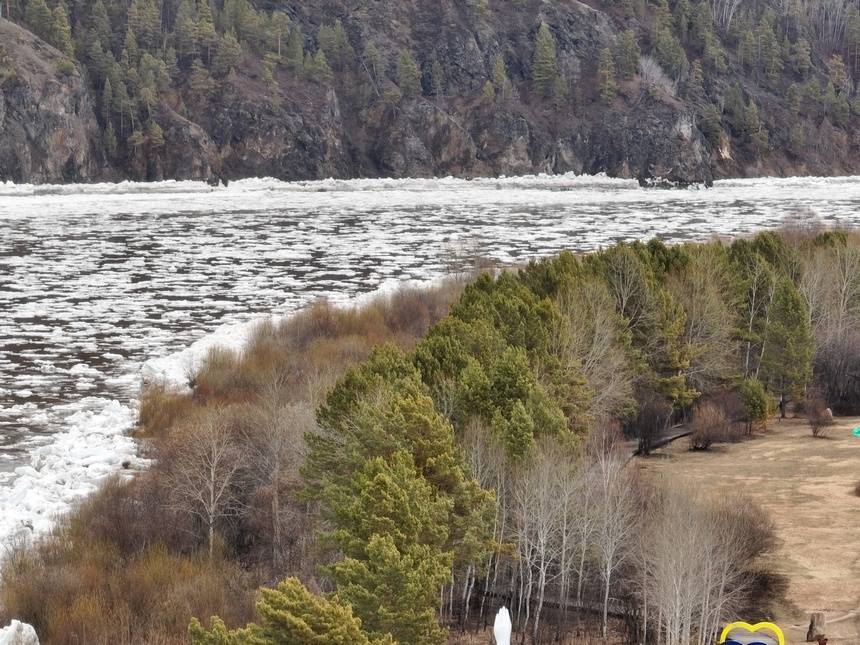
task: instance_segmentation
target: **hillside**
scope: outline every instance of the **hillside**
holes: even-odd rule
[[[860,173],[856,80],[860,62],[860,14],[851,1],[751,2],[699,1],[501,0],[435,1],[327,0],[323,2],[224,0],[134,0],[129,4],[108,0],[7,0],[0,21],[0,180],[41,182],[179,178],[212,179],[267,175],[285,179],[369,176],[485,175],[575,171],[641,178],[662,177],[684,183],[729,176]]]

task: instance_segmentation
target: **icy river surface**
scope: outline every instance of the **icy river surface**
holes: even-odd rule
[[[220,188],[185,181],[142,184],[42,186],[0,184],[0,546],[15,533],[46,530],[52,517],[88,491],[106,474],[136,463],[134,443],[125,435],[133,423],[142,362],[172,355],[219,328],[224,342],[241,343],[242,327],[228,327],[267,313],[282,315],[321,295],[340,301],[404,280],[437,278],[474,252],[509,264],[567,249],[586,251],[615,241],[659,237],[672,241],[742,234],[779,225],[789,216],[814,214],[827,224],[860,225],[860,178],[719,181],[712,189],[645,190],[632,181],[568,176],[480,180],[370,180],[285,183],[267,179],[242,180]]]

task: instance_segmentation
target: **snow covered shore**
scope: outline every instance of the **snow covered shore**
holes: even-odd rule
[[[15,468],[10,478],[0,490],[0,545],[8,548],[21,540],[46,533],[51,529],[58,516],[68,511],[77,502],[96,490],[105,477],[118,473],[129,473],[146,466],[148,461],[138,456],[136,442],[129,434],[137,419],[137,403],[124,404],[118,401],[90,395],[60,407],[59,414],[65,414],[63,431],[51,435],[49,443],[38,445],[30,451],[29,464]],[[222,325],[179,352],[145,361],[139,369],[141,383],[158,383],[179,391],[188,391],[191,381],[212,348],[218,347],[240,352],[252,339],[256,327],[263,322],[278,322],[283,316],[260,316],[244,322]],[[374,291],[350,298],[333,294],[330,300],[342,306],[361,306],[377,298],[384,297],[405,286],[424,287],[433,285],[438,280],[416,281],[386,280]]]

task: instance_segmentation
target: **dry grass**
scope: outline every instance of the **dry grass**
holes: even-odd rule
[[[248,475],[254,464],[253,431],[267,400],[313,410],[326,391],[348,368],[367,358],[374,347],[387,342],[410,349],[449,309],[462,290],[464,281],[452,280],[434,289],[401,291],[359,307],[340,308],[321,301],[281,324],[260,325],[245,353],[213,350],[194,382],[194,394],[181,394],[149,386],[141,396],[139,434],[151,440],[156,464],[127,484],[112,480],[59,523],[55,531],[35,545],[15,550],[0,567],[0,625],[15,617],[33,624],[44,643],[63,645],[185,644],[189,618],[218,615],[234,626],[252,620],[255,589],[290,572],[312,578],[317,555],[311,552],[314,531],[307,524],[307,505],[295,498],[287,481],[282,511],[289,525],[284,529],[287,573],[272,563],[267,510],[271,492],[268,484],[245,476],[240,492],[247,511],[219,525],[220,546],[213,561],[201,554],[200,526],[189,513],[177,513],[170,504],[169,473],[195,420],[217,408],[246,455]],[[295,430],[303,438],[304,427]]]
[[[0,589],[0,623],[16,617],[34,625],[43,643],[69,645],[84,643],[101,644],[185,643],[184,634],[191,616],[225,614],[233,625],[242,623],[253,617],[253,588],[256,581],[232,562],[220,557],[211,561],[206,558],[186,555],[177,546],[149,540],[156,514],[131,502],[132,487],[112,481],[57,526],[52,535],[32,547],[13,549],[0,571],[4,583]]]
[[[803,643],[810,612],[825,611],[831,645],[860,643],[860,623],[851,615],[860,605],[860,562],[856,555],[856,536],[860,526],[860,499],[854,494],[857,480],[857,465],[860,461],[860,440],[852,436],[851,429],[860,423],[859,419],[839,419],[830,429],[828,442],[811,438],[806,419],[790,419],[772,424],[771,431],[750,441],[720,446],[709,452],[691,452],[678,442],[657,451],[667,458],[639,462],[646,475],[660,477],[668,481],[690,480],[719,494],[742,490],[763,509],[775,526],[778,544],[774,554],[764,565],[786,580],[784,603],[775,608],[773,618],[787,633],[788,643]]]

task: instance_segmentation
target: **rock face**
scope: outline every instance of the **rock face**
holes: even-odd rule
[[[633,26],[645,32],[648,24],[636,25],[608,4],[585,0],[525,0],[494,2],[490,11],[479,13],[480,2],[457,0],[322,0],[318,2],[276,0],[253,3],[260,8],[284,10],[306,36],[306,51],[314,51],[320,26],[340,20],[360,60],[350,60],[327,81],[281,66],[264,82],[259,59],[246,52],[239,66],[208,95],[192,89],[186,69],[175,74],[152,115],[164,137],[120,136],[119,149],[108,158],[94,107],[97,98],[62,54],[25,30],[0,18],[0,46],[6,50],[7,64],[0,60],[0,181],[35,182],[184,179],[215,181],[265,175],[287,180],[334,177],[475,176],[569,172],[597,173],[675,185],[706,183],[722,177],[806,174],[860,174],[860,129],[806,119],[798,132],[808,143],[800,154],[783,126],[795,119],[781,91],[741,78],[746,90],[777,125],[766,151],[754,151],[726,126],[708,141],[698,127],[695,109],[675,80],[638,75],[618,83],[618,96],[609,105],[602,100],[596,82],[600,52],[615,47],[621,32]],[[536,32],[543,21],[555,37],[564,101],[540,96],[530,79]],[[396,82],[399,53],[413,53],[421,72],[421,93],[403,98]],[[510,91],[488,99],[484,87],[501,57],[511,82]],[[712,80],[719,94],[739,80],[730,73]],[[370,43],[379,54],[372,73],[361,53]],[[444,77],[431,78],[435,63]]]
[[[10,22],[0,19],[0,41],[6,51],[6,63],[0,75],[0,180],[37,183],[54,182],[91,181],[109,174],[101,154],[100,132],[95,117],[90,96],[77,70],[69,66],[64,74],[62,67],[63,55],[27,31]]]

